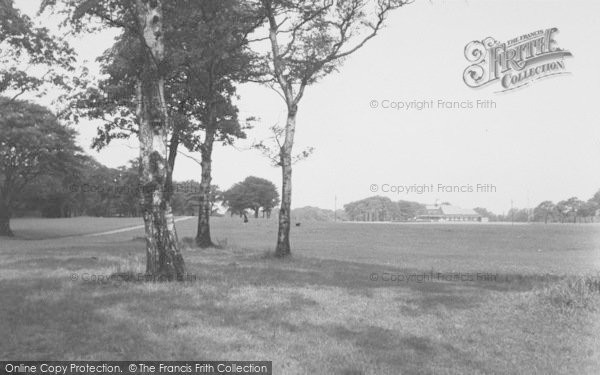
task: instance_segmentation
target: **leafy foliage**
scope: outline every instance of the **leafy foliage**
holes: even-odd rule
[[[21,100],[13,100],[3,97],[0,100],[3,111],[0,117],[0,200],[6,205],[8,209],[12,209],[18,202],[22,201],[24,189],[35,180],[45,176],[63,177],[70,174],[73,167],[77,165],[77,159],[81,150],[75,145],[75,131],[60,124],[58,120],[47,108]]]
[[[403,201],[393,202],[389,197],[376,196],[349,203],[343,206],[349,220],[368,221],[404,221],[413,218],[424,211],[425,206],[416,202]]]
[[[266,82],[273,87],[278,87],[288,106],[297,106],[307,85],[313,84],[325,76],[337,70],[344,59],[361,48],[380,31],[389,12],[409,3],[409,1],[403,0],[261,0],[270,34],[260,40],[270,40],[271,47],[269,53],[263,56],[262,69],[270,78]]]
[[[252,65],[255,59],[247,44],[247,35],[262,22],[257,7],[250,2],[236,0],[210,1],[175,0],[163,3],[165,58],[158,68],[165,79],[165,95],[169,109],[171,142],[177,144],[182,143],[191,151],[201,151],[207,137],[202,135],[210,126],[216,140],[230,145],[237,138],[245,138],[244,130],[250,129],[250,122],[239,121],[237,108],[234,103],[236,96],[235,83],[256,75]],[[67,21],[76,32],[95,31],[87,25],[87,21],[98,19],[108,26],[121,27],[122,31],[115,44],[99,58],[102,68],[103,79],[95,81],[84,75],[79,80],[79,89],[66,100],[74,105],[64,115],[75,121],[81,116],[101,120],[103,124],[98,130],[93,146],[99,149],[107,145],[112,139],[127,138],[138,131],[135,114],[136,98],[135,83],[143,73],[144,47],[139,38],[139,30],[133,30],[129,24],[135,24],[133,2],[94,0],[90,1],[64,0],[60,6],[48,1],[59,11],[66,14]]]
[[[249,176],[243,181],[235,184],[229,189],[223,193],[223,203],[229,210],[231,214],[243,214],[248,210],[253,210],[256,218],[258,217],[260,209],[269,216],[272,210],[279,202],[279,194],[275,185],[271,182],[265,179],[253,176]]]
[[[4,106],[26,92],[31,92],[39,89],[46,83],[66,87],[64,71],[73,70],[74,52],[65,42],[50,34],[48,29],[41,27],[36,27],[31,19],[14,7],[13,0],[0,0],[0,95],[10,93],[10,100],[3,100]],[[43,72],[38,74],[31,72],[36,70]]]

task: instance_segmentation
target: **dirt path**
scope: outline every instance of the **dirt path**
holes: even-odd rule
[[[132,226],[118,229],[96,233],[86,234],[79,236],[80,237],[94,237],[113,234],[125,232],[144,228],[144,225],[135,225],[137,226]],[[188,217],[183,217],[177,218],[176,217],[175,222],[183,221],[195,218],[194,216],[190,216]],[[78,236],[74,236],[72,237],[76,237]]]

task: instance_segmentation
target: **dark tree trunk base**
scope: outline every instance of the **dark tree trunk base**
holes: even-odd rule
[[[275,256],[278,257],[282,258],[287,257],[291,255],[291,248],[289,240],[289,230],[285,236],[284,234],[284,238],[280,239],[277,244],[275,252]]]
[[[291,255],[290,237],[291,221],[292,170],[292,164],[288,152],[282,158],[282,199],[279,214],[279,221],[275,256],[283,258]]]
[[[171,250],[166,257],[167,259],[159,259],[159,267],[158,271],[153,274],[147,272],[147,276],[153,281],[165,282],[176,281],[183,281],[185,276],[184,272],[185,266],[183,258],[181,254]]]
[[[169,277],[170,275],[172,281],[184,281],[185,273],[185,264],[182,256],[180,252],[175,253],[175,251],[171,256],[170,272]]]
[[[211,174],[212,166],[212,162],[211,158],[214,136],[215,126],[211,126],[206,133],[206,138],[203,146],[201,149],[202,158],[201,165],[202,170],[201,175],[198,219],[197,232],[195,240],[196,245],[200,248],[205,248],[216,247],[211,239],[210,228],[210,219],[213,203],[211,203],[211,184],[212,178]],[[212,115],[213,111],[211,109],[211,118],[210,123],[213,125],[215,119]]]
[[[147,255],[146,274],[147,280],[158,281],[170,281],[183,280],[184,276],[185,268],[184,260],[178,248],[178,243],[176,230],[174,224],[174,220],[168,202],[163,210],[152,207],[153,211],[146,211],[144,217],[146,236],[146,249]]]
[[[291,252],[289,248],[287,250],[278,248],[277,250],[276,248],[275,255],[276,257],[283,258],[291,256]]]
[[[200,236],[195,238],[195,242],[198,247],[203,249],[205,248],[216,247],[214,243],[212,242],[209,234],[207,235]]]
[[[0,223],[0,236],[13,237],[14,235],[10,227],[10,222],[7,220],[2,220]]]

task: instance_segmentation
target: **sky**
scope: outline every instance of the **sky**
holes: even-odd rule
[[[523,0],[485,1],[418,0],[390,14],[384,29],[362,49],[348,58],[339,70],[307,89],[298,110],[295,152],[312,146],[316,149],[309,158],[294,165],[292,207],[315,206],[329,209],[342,208],[345,203],[375,195],[430,204],[443,200],[464,208],[484,207],[500,215],[513,207],[534,207],[543,200],[559,201],[575,196],[587,201],[600,187],[600,174],[597,165],[600,158],[600,108],[597,91],[600,86],[600,71],[597,66],[600,59],[600,2],[592,0],[530,1]],[[567,74],[550,77],[515,90],[499,92],[499,83],[475,89],[464,84],[463,72],[470,64],[463,53],[468,42],[492,37],[502,42],[539,30],[554,27],[560,31],[554,36],[558,46],[571,52],[573,56],[564,60]],[[280,185],[282,173],[257,151],[250,149],[251,144],[268,136],[270,125],[284,125],[286,114],[284,103],[274,90],[255,84],[239,86],[241,116],[255,116],[261,119],[248,134],[248,140],[237,142],[235,147],[214,147],[213,183],[226,188],[250,175],[266,178]],[[119,141],[99,152],[89,149],[98,123],[83,121],[77,127],[79,144],[97,160],[111,167],[123,165],[138,155],[137,140]],[[95,58],[112,45],[115,32],[108,30],[100,34],[81,36],[71,42],[79,56],[79,62],[96,71]],[[174,171],[175,180],[200,179],[200,166],[191,159],[180,156]],[[434,101],[431,109],[393,109],[391,103]],[[27,14],[34,14],[39,4],[37,0],[16,0],[15,5]],[[474,108],[446,108],[448,102],[473,102]],[[41,23],[52,28],[57,23],[55,18],[42,16]],[[475,108],[478,99],[482,103],[494,103],[491,108]],[[477,184],[488,186],[488,192],[477,192]]]

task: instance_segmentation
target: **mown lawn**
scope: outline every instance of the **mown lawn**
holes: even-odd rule
[[[125,232],[112,236],[35,240],[0,240],[0,357],[7,359],[155,359],[182,359],[273,360],[275,374],[414,374],[566,373],[596,374],[600,366],[600,292],[584,283],[598,278],[598,227],[571,226],[550,230],[538,227],[402,226],[304,223],[294,229],[294,258],[286,260],[275,259],[267,253],[273,238],[273,224],[266,222],[243,223],[225,218],[215,220],[213,232],[223,249],[196,250],[185,245],[184,254],[190,279],[180,283],[148,283],[105,278],[120,272],[143,272],[143,242],[134,239],[141,231]],[[465,281],[416,280],[396,282],[381,280],[434,272],[497,273],[496,279]],[[182,238],[193,234],[193,220],[177,224]]]

